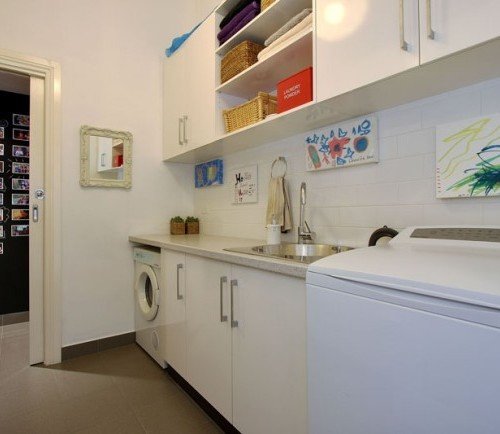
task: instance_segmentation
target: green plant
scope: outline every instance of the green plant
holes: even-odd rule
[[[184,219],[182,217],[178,216],[171,218],[171,223],[184,223]]]
[[[186,223],[200,222],[199,221],[199,219],[197,217],[189,216],[187,217],[186,218]]]

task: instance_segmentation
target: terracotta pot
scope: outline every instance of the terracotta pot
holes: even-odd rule
[[[199,234],[199,222],[189,222],[186,224],[187,228],[187,234]]]
[[[185,223],[175,222],[170,222],[170,233],[173,235],[184,235],[186,230],[186,226]]]

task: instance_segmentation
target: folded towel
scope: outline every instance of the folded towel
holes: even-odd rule
[[[254,9],[245,16],[228,34],[221,39],[220,40],[220,46],[224,43],[251,21],[260,13],[260,9],[254,10],[256,9]]]
[[[261,61],[271,56],[284,47],[289,41],[292,37],[296,37],[298,39],[312,30],[312,15],[309,16],[272,43],[271,45],[262,50],[258,54],[258,60]]]
[[[265,40],[264,45],[268,46],[276,40],[298,24],[312,13],[312,8],[307,8],[302,11],[298,14],[292,18],[284,25],[274,33]]]
[[[227,25],[233,18],[238,13],[254,0],[240,0],[228,13],[223,19],[220,24],[219,27],[221,29]],[[260,0],[256,0],[259,4],[260,6]]]
[[[273,224],[273,220],[282,227],[281,232],[287,232],[291,230],[293,226],[292,222],[288,189],[284,177],[271,177],[269,185],[268,196],[268,203],[266,215],[266,225]]]
[[[235,16],[227,25],[223,27],[221,31],[218,33],[217,37],[219,41],[225,37],[228,34],[233,31],[235,27],[239,24],[241,20],[253,10],[260,10],[260,5],[257,1],[253,1],[253,2],[249,4],[237,14]]]

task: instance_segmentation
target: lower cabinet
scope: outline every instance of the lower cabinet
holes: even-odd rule
[[[302,434],[307,433],[306,308],[305,280],[185,254],[185,262],[179,262],[181,258],[165,250],[165,280],[169,281],[168,270],[176,273],[170,278],[176,283],[167,285],[167,292],[177,292],[177,263],[183,263],[182,272],[179,276],[181,291],[185,291],[184,303],[176,309],[167,306],[167,317],[171,312],[174,316],[167,324],[184,324],[166,335],[173,340],[167,344],[167,361],[177,371],[230,422],[243,434],[279,433]],[[167,301],[176,301],[177,293],[167,296]],[[166,264],[172,259],[174,264]]]

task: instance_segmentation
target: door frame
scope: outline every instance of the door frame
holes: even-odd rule
[[[44,351],[44,363],[48,365],[61,362],[62,333],[61,284],[61,123],[60,101],[61,97],[61,76],[59,64],[52,61],[22,54],[8,50],[0,49],[0,69],[33,77],[38,77],[44,80],[44,151],[44,188],[46,193],[44,201],[44,233],[43,254],[44,258],[43,271],[43,305],[36,305],[30,306],[30,311],[34,311],[43,317],[44,339],[43,345]]]

